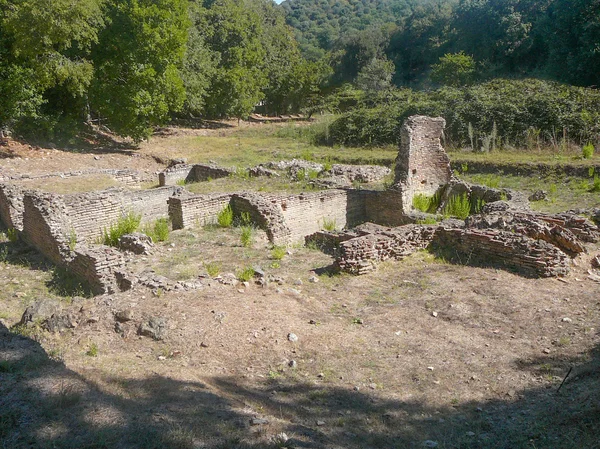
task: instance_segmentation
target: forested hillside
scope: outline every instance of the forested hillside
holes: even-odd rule
[[[286,12],[287,22],[297,31],[296,36],[304,53],[311,58],[317,58],[323,56],[327,50],[331,50],[340,38],[367,28],[399,24],[404,17],[410,14],[410,4],[415,0],[288,0],[281,3]]]
[[[273,114],[297,111],[318,89],[329,70],[324,64],[306,61],[301,55],[291,30],[286,24],[282,9],[269,0],[0,0],[0,129],[12,130],[20,134],[44,138],[75,133],[83,122],[97,122],[115,132],[138,140],[148,135],[154,125],[164,122],[175,114],[208,117],[246,117],[261,100]]]
[[[461,82],[473,82],[498,77],[516,77],[531,76],[547,78],[583,86],[600,85],[600,0],[288,0],[281,4],[287,12],[287,22],[296,29],[297,36],[307,57],[311,58],[328,52],[335,71],[334,82],[354,82],[362,70],[373,71],[372,65],[378,63],[381,68],[389,60],[388,70],[397,86],[430,86],[458,82],[441,76],[429,78],[433,64],[445,63],[447,73],[457,69],[468,72]]]

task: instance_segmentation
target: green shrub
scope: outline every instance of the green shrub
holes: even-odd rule
[[[251,247],[253,243],[254,239],[254,228],[251,226],[242,226],[240,228],[241,232],[240,239],[243,247]]]
[[[169,220],[166,218],[160,218],[151,224],[147,224],[144,228],[144,233],[150,237],[153,242],[163,242],[167,240],[170,232],[169,227]]]
[[[241,270],[236,272],[236,277],[242,282],[247,282],[253,279],[255,272],[254,268],[250,267],[245,267],[245,268]]]
[[[307,173],[305,169],[299,169],[296,174],[296,180],[301,182],[302,181],[306,180],[307,176]]]
[[[482,198],[473,198],[475,197],[471,198],[471,213],[478,214],[480,213],[483,207],[486,203]]]
[[[204,263],[203,265],[206,271],[209,276],[214,277],[218,276],[221,270],[221,265],[217,262],[212,262]]]
[[[252,224],[252,220],[251,216],[249,212],[241,212],[238,218],[237,219],[237,225],[240,226],[248,226]]]
[[[104,244],[110,246],[118,246],[120,237],[124,235],[133,233],[138,229],[142,218],[141,214],[135,214],[134,212],[130,212],[118,219],[118,222],[112,225],[107,229],[105,228],[103,232],[103,237],[102,239]]]
[[[458,146],[475,146],[484,141],[491,150],[497,142],[510,143],[520,143],[526,141],[532,130],[536,131],[535,142],[543,141],[557,145],[563,133],[571,139],[584,142],[593,138],[600,130],[600,94],[598,90],[533,79],[517,80],[495,79],[488,82],[463,88],[444,87],[434,91],[420,92],[407,89],[398,89],[388,93],[387,97],[359,103],[355,108],[337,118],[328,128],[328,143],[351,146],[396,145],[400,134],[398,129],[407,117],[415,114],[445,117],[447,124],[444,134],[446,142]]]
[[[230,205],[228,205],[218,214],[217,218],[217,222],[219,226],[226,228],[231,227],[233,223],[234,216],[233,211]]]
[[[281,246],[274,246],[271,251],[271,259],[277,260],[281,260],[285,257],[286,253],[286,248]]]
[[[457,195],[450,198],[447,203],[444,207],[442,212],[444,216],[448,216],[455,217],[461,219],[466,219],[470,215],[471,207],[471,203],[469,199],[467,193],[461,195]]]
[[[307,175],[307,176],[309,180],[313,180],[317,179],[320,173],[320,171],[319,170],[309,169]]]
[[[597,174],[596,176],[595,174],[592,187],[590,188],[590,192],[600,192],[600,178]]]
[[[589,143],[582,147],[582,155],[584,159],[590,159],[593,157],[595,149],[593,144]]]
[[[429,213],[435,213],[439,207],[441,200],[441,191],[431,196],[423,194],[418,194],[413,197],[412,205],[416,209],[422,212]]]
[[[13,243],[17,241],[18,239],[18,231],[14,228],[10,228],[6,230],[6,235],[9,241]]]

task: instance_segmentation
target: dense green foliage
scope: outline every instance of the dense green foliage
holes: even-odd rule
[[[245,118],[261,100],[268,112],[282,113],[297,112],[316,94],[330,68],[322,62],[309,62],[302,57],[282,9],[269,0],[0,0],[0,129],[9,128],[20,134],[52,139],[66,131],[74,132],[85,122],[95,121],[118,134],[140,140],[148,136],[154,126],[163,123],[176,113],[211,118],[227,116]]]
[[[288,23],[295,28],[297,37],[306,56],[313,59],[329,53],[335,71],[334,83],[355,81],[357,75],[374,56],[391,60],[395,66],[395,85],[429,86],[430,82],[445,84],[445,78],[430,79],[431,66],[439,63],[443,56],[463,53],[473,58],[477,72],[471,74],[480,78],[505,77],[542,76],[582,86],[600,85],[600,51],[600,0],[287,0],[281,5],[286,9]]]
[[[584,143],[597,138],[600,131],[600,90],[563,85],[558,83],[530,79],[519,81],[498,79],[486,83],[460,88],[446,87],[430,92],[417,92],[407,89],[391,91],[380,97],[365,99],[356,107],[341,116],[328,127],[327,136],[329,143],[352,145],[375,145],[396,144],[399,137],[398,126],[410,115],[419,114],[444,117],[447,122],[445,137],[449,144],[473,146],[477,150],[490,149],[494,146],[511,144],[519,146],[535,145],[543,141],[558,144],[564,138]]]

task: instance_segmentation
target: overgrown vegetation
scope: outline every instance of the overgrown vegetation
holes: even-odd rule
[[[167,240],[169,236],[170,231],[169,226],[169,218],[160,218],[151,223],[146,224],[143,230],[144,234],[148,235],[152,240],[154,242],[163,242]]]
[[[112,224],[108,229],[104,227],[102,241],[106,245],[116,247],[119,245],[119,239],[124,235],[133,233],[139,228],[142,216],[131,211],[130,212],[118,219],[117,223]]]
[[[254,268],[249,266],[237,271],[236,274],[237,279],[242,282],[247,282],[253,279],[255,272]]]
[[[461,219],[466,219],[470,215],[472,206],[471,201],[466,193],[463,194],[452,196],[445,205],[442,210],[442,215],[450,217],[455,217]]]
[[[439,207],[441,199],[441,194],[437,193],[431,196],[423,194],[418,194],[413,196],[412,204],[414,208],[422,212],[429,213],[436,213]]]
[[[485,83],[463,88],[445,87],[429,92],[419,92],[407,89],[394,90],[378,97],[365,100],[330,124],[326,135],[321,134],[319,141],[331,144],[362,146],[398,144],[399,127],[408,116],[417,114],[444,117],[447,122],[445,133],[445,146],[470,147],[475,151],[486,151],[514,145],[522,147],[524,142],[532,139],[532,148],[538,148],[541,144],[553,146],[557,151],[564,150],[569,141],[586,142],[597,138],[600,128],[600,93],[596,90],[531,79],[525,80],[511,80],[497,79]]]
[[[240,227],[240,239],[242,246],[247,247],[251,247],[254,242],[254,236],[255,230],[252,226],[246,225]]]
[[[217,222],[220,227],[227,228],[231,227],[233,225],[234,217],[233,211],[230,205],[228,205],[218,213],[217,218]]]

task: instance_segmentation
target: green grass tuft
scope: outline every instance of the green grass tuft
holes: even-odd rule
[[[582,157],[585,159],[590,159],[593,157],[595,149],[593,144],[589,143],[582,147]]]
[[[274,246],[271,251],[271,259],[276,260],[281,260],[285,257],[286,253],[286,248],[281,246]]]
[[[220,227],[228,228],[232,226],[234,217],[233,211],[230,205],[228,205],[218,214],[217,218],[217,222]]]
[[[254,268],[250,267],[245,267],[245,268],[241,270],[236,272],[236,276],[240,282],[247,282],[253,279],[255,272]]]
[[[150,237],[153,242],[163,242],[167,240],[169,236],[170,232],[169,225],[169,220],[166,218],[160,218],[151,224],[147,224],[144,228],[144,233]]]
[[[117,247],[121,236],[135,232],[139,227],[141,220],[141,214],[135,214],[134,212],[130,212],[118,219],[118,222],[112,225],[107,229],[105,228],[103,232],[103,237],[102,239],[104,244],[110,246]]]
[[[240,228],[241,232],[240,239],[243,247],[251,247],[254,241],[254,228],[251,226],[241,226]]]
[[[450,198],[448,202],[444,207],[442,212],[444,216],[455,217],[461,219],[466,219],[470,215],[471,209],[471,203],[467,195],[468,194],[461,194]]]

